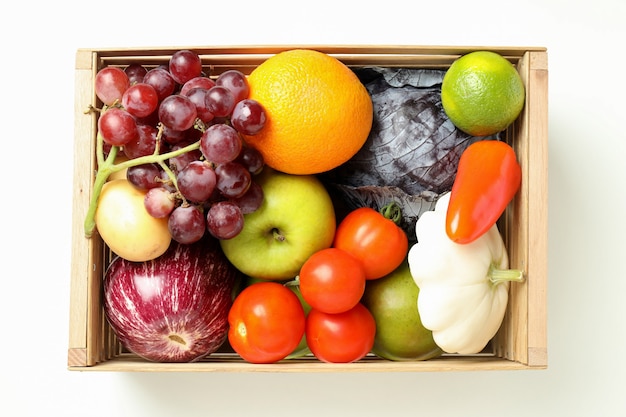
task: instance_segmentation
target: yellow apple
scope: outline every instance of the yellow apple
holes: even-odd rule
[[[171,236],[169,232],[167,219],[158,219],[151,216],[146,210],[144,204],[145,192],[138,189],[125,179],[115,179],[105,183],[98,200],[98,205],[95,216],[96,227],[100,236],[113,252],[119,256],[130,261],[141,262],[154,259],[163,254],[168,248],[171,242]]]

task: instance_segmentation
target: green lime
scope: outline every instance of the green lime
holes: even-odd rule
[[[454,61],[444,76],[441,89],[441,95],[443,108],[447,116],[457,128],[473,136],[485,136],[497,133],[507,128],[519,115],[524,105],[525,99],[525,89],[522,79],[513,64],[501,55],[490,51],[477,51],[466,54]]]

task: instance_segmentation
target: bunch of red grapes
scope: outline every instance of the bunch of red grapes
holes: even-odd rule
[[[245,143],[242,135],[254,135],[262,129],[267,118],[261,103],[248,98],[249,88],[245,75],[237,70],[228,70],[213,78],[204,73],[200,56],[191,50],[179,50],[171,56],[168,64],[150,68],[135,63],[123,68],[108,65],[98,72],[95,79],[95,92],[104,105],[98,121],[98,132],[103,142],[103,153],[109,152],[114,147],[132,162],[126,172],[128,181],[146,193],[144,202],[147,213],[157,218],[167,218],[170,234],[175,241],[186,244],[200,240],[207,231],[217,239],[228,239],[237,235],[244,226],[244,214],[256,211],[263,202],[263,191],[253,178],[264,168],[264,160],[259,152]],[[164,161],[162,155],[173,155]]]

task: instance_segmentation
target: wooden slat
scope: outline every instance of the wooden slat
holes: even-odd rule
[[[85,113],[89,105],[96,105],[96,99],[93,84],[98,62],[98,55],[92,51],[78,50],[76,57],[75,116],[74,187],[72,240],[72,265],[70,319],[70,347],[68,355],[68,366],[91,366],[105,359],[101,343],[102,333],[101,323],[103,318],[101,298],[101,280],[105,264],[102,254],[105,246],[97,233],[90,239],[85,238],[83,221],[86,215],[90,202],[93,181],[96,168],[95,150],[95,137],[97,130],[97,119],[95,115]],[[80,355],[75,354],[79,348]]]
[[[522,181],[520,189],[506,211],[499,223],[500,230],[503,235],[509,256],[509,268],[520,269],[527,275],[528,243],[528,230],[526,226],[528,222],[527,202],[528,198],[528,185],[529,158],[528,153],[529,133],[528,126],[529,122],[528,99],[528,74],[529,68],[527,54],[518,61],[517,68],[526,87],[525,105],[520,115],[513,125],[507,129],[507,140],[514,148],[522,169]],[[504,319],[499,331],[494,340],[495,352],[499,356],[527,364],[527,330],[529,325],[527,315],[528,296],[526,283],[511,283],[509,293],[509,299]]]
[[[451,356],[433,360],[408,362],[402,361],[392,361],[370,357],[354,363],[342,364],[325,363],[313,358],[287,360],[272,364],[252,364],[243,362],[240,358],[233,356],[216,356],[212,359],[194,363],[152,363],[133,355],[127,354],[85,369],[92,371],[147,372],[255,372],[288,373],[367,372],[438,372],[524,370],[529,368],[521,363],[491,356]]]
[[[370,65],[416,67],[445,68],[461,55],[478,49],[488,49],[499,53],[514,63],[528,50],[546,50],[540,47],[524,47],[450,46],[431,46],[385,45],[380,46],[358,45],[261,45],[257,46],[225,46],[213,47],[193,46],[171,47],[156,47],[141,49],[122,48],[100,49],[96,51],[102,61],[102,66],[107,65],[125,66],[134,61],[150,67],[166,63],[174,52],[180,49],[192,49],[200,55],[205,66],[211,69],[210,73],[216,75],[226,69],[235,68],[247,74],[259,64],[274,54],[288,49],[299,48],[315,49],[336,57],[350,66],[361,66]]]
[[[531,324],[528,335],[528,365],[533,366],[547,366],[547,276],[548,272],[547,263],[548,244],[547,240],[548,232],[548,71],[547,52],[530,52],[530,64],[529,83],[532,87],[528,98],[530,118],[529,131],[530,140],[529,153],[529,160],[532,164],[528,174],[529,189],[528,212],[529,241],[528,284],[528,296],[530,301],[528,307],[528,320]]]
[[[68,361],[68,366],[84,366],[89,365],[87,350],[88,314],[92,301],[88,295],[90,276],[92,269],[91,258],[84,234],[82,219],[87,211],[88,203],[91,192],[91,180],[95,162],[91,156],[93,147],[91,139],[95,134],[95,118],[84,114],[85,109],[84,104],[93,102],[93,90],[91,86],[93,82],[93,71],[90,65],[92,54],[86,51],[79,51],[76,58],[75,81],[75,98],[74,179],[73,187],[74,191],[72,210],[73,214],[72,231],[72,256],[70,292],[70,327]]]
[[[523,112],[513,128],[513,144],[522,168],[522,182],[521,189],[507,210],[505,222],[505,232],[511,267],[524,270],[526,282],[519,284],[512,284],[507,312],[503,325],[496,339],[496,354],[535,367],[547,367],[546,313],[547,309],[546,291],[547,283],[547,161],[548,154],[547,117],[547,53],[542,51],[530,51],[519,61],[518,69],[527,88],[526,101]]]
[[[68,356],[67,363],[68,367],[84,367],[88,365],[87,356],[87,352],[86,348],[68,348]]]
[[[270,55],[289,49],[300,48],[314,49],[332,55],[360,56],[389,55],[420,55],[431,56],[440,55],[451,56],[464,54],[476,50],[488,49],[505,56],[513,56],[520,57],[529,51],[546,51],[545,47],[523,46],[504,46],[500,47],[476,45],[469,46],[401,45],[353,45],[283,44],[281,45],[254,45],[194,46],[175,46],[163,47],[159,46],[139,48],[102,48],[91,50],[103,58],[115,56],[126,57],[135,57],[139,56],[146,57],[168,57],[178,50],[183,49],[191,49],[201,55],[229,55],[234,56],[238,55],[247,56]]]
[[[529,173],[532,169],[529,151],[530,145],[530,124],[533,123],[531,117],[529,96],[533,88],[529,83],[530,62],[528,53],[518,62],[518,69],[526,88],[525,103],[522,116],[517,120],[514,126],[516,139],[513,144],[515,150],[522,169],[522,182],[519,191],[510,208],[511,217],[508,226],[508,233],[510,237],[510,267],[523,270],[526,280],[522,283],[511,283],[510,299],[507,311],[507,327],[509,331],[506,343],[507,349],[505,357],[526,364],[528,363],[528,330],[530,325],[527,312],[529,300],[528,289],[529,231],[528,224],[528,205],[530,189]]]

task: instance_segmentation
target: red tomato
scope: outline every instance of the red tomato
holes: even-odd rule
[[[406,258],[408,251],[408,239],[406,234],[396,223],[401,218],[398,205],[392,204],[383,208],[384,214],[368,207],[362,207],[352,211],[341,221],[337,228],[333,245],[335,247],[349,252],[363,263],[366,277],[369,280],[383,277],[395,270]]]
[[[375,320],[367,308],[359,302],[355,307],[343,313],[331,314],[312,309],[307,317],[305,334],[308,346],[315,357],[324,362],[335,363],[349,363],[362,359],[372,349],[376,332],[376,325]]]
[[[246,287],[235,299],[228,315],[229,326],[228,340],[233,349],[245,360],[252,363],[272,363],[283,359],[297,347],[303,337],[305,326],[305,314],[301,303],[294,292],[277,282],[259,282]]]
[[[300,290],[305,301],[313,308],[328,313],[341,313],[354,307],[360,300],[365,290],[365,273],[361,262],[344,250],[333,248],[327,248],[319,251],[310,256],[301,268],[299,276]]]

